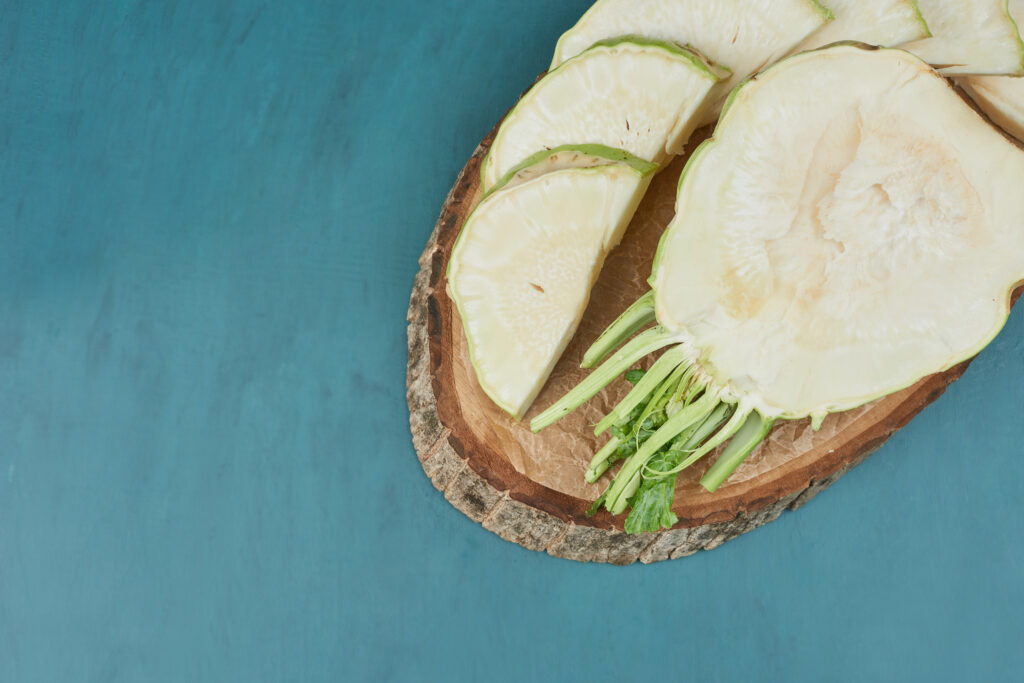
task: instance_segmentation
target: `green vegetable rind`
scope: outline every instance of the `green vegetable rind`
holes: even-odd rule
[[[909,0],[912,6],[920,23],[924,27],[925,35],[920,39],[934,37],[923,15],[920,9],[918,0]]]
[[[662,50],[674,58],[680,58],[686,61],[700,73],[714,82],[719,82],[733,73],[727,67],[717,64],[691,46],[684,46],[671,42],[643,37],[638,35],[627,35],[598,41],[582,52],[552,69],[533,86],[535,88],[567,65],[579,59],[587,57],[592,51],[613,49],[625,45]],[[480,171],[482,184],[486,185],[486,173],[491,163],[492,145],[481,165]],[[511,118],[521,104],[522,100],[505,116],[505,122]],[[501,135],[501,129],[504,125],[504,120],[496,135],[495,140]],[[507,172],[503,179],[507,179],[509,174]],[[573,148],[581,145],[568,145]],[[499,187],[500,182],[495,184],[495,188]],[[529,95],[528,91],[524,99]]]
[[[1003,7],[1004,11],[1010,22],[1013,26],[1017,36],[1017,43],[1019,62],[1024,68],[1024,41],[1021,37],[1019,27],[1011,12],[1010,13],[1009,4],[1010,0],[1005,0]]]
[[[835,19],[835,16],[833,12],[830,8],[823,4],[818,0],[809,0],[812,5],[825,17],[827,21],[831,21]]]
[[[503,188],[521,172],[552,157],[564,152],[575,152],[588,156],[625,164],[634,169],[642,177],[654,174],[659,168],[658,164],[646,161],[624,150],[594,143],[586,144],[568,144],[537,152],[510,169],[482,198],[485,199]],[[588,168],[580,166],[580,170]]]

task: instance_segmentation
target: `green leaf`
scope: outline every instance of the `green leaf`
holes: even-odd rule
[[[643,369],[635,369],[629,371],[625,373],[625,380],[634,385],[635,385],[643,378],[646,373]]]
[[[663,528],[670,528],[678,522],[678,518],[671,510],[673,502],[677,475],[656,479],[645,479],[632,500],[632,509],[624,524],[625,532],[632,534],[657,531]],[[686,455],[680,451],[667,451],[655,455],[649,463],[653,469],[669,469],[679,464]]]
[[[624,443],[632,439],[632,431],[630,425],[627,423],[619,425],[614,425],[609,429],[612,435]]]

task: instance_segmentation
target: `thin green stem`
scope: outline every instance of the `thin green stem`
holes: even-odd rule
[[[599,368],[594,371],[577,386],[532,420],[531,428],[535,433],[560,419],[587,401],[631,366],[644,357],[676,341],[675,335],[658,326],[644,332],[633,339],[612,356]]]
[[[700,483],[710,492],[715,492],[720,485],[726,480],[766,437],[775,421],[766,419],[754,411],[749,417],[714,464],[705,474]]]
[[[686,351],[681,345],[664,352],[623,400],[618,403],[595,427],[595,435],[599,435],[610,427],[618,423],[630,415],[634,408],[639,405],[659,387],[660,383],[679,367],[686,357]]]
[[[634,455],[626,461],[609,489],[605,504],[606,508],[613,514],[620,514],[628,504],[628,496],[624,495],[628,486],[639,473],[648,460],[664,446],[693,424],[703,421],[715,408],[719,401],[715,392],[707,390],[698,401],[673,415],[653,434],[647,439]]]
[[[655,321],[654,290],[648,292],[635,302],[606,329],[585,353],[581,367],[586,368],[593,367],[602,361],[617,347],[636,332],[645,326]]]
[[[665,471],[650,471],[649,475],[660,477],[676,474],[687,468],[704,456],[732,437],[745,423],[750,411],[737,409],[726,424],[710,439],[692,453],[676,467]]]
[[[680,436],[670,449],[684,453],[692,454],[698,446],[723,424],[734,406],[726,403],[719,403],[703,422],[695,425]],[[651,468],[645,464],[643,470],[645,477],[658,479],[674,476],[675,473],[666,473]]]
[[[662,382],[649,397],[644,397],[648,403],[641,415],[633,421],[634,427],[632,438],[639,441],[638,433],[649,415],[663,408],[666,401],[670,401],[675,397],[669,398],[665,395],[674,388],[688,384],[692,369],[680,364],[674,370],[669,377]],[[623,440],[618,437],[611,437],[609,441],[594,455],[585,474],[585,480],[589,483],[594,483],[605,473],[613,462],[612,458],[618,448],[623,444]],[[680,435],[680,439],[687,437],[702,425],[695,424]],[[636,406],[629,406],[626,416],[632,412]],[[634,452],[642,444],[638,442],[634,448]]]
[[[731,404],[723,403],[719,403],[713,411],[680,446],[679,450],[689,452],[710,436],[727,418],[732,408]]]
[[[638,471],[631,477],[625,486],[621,495],[621,499],[625,501],[634,496],[642,483],[642,477],[640,472]]]
[[[679,365],[665,381],[661,383],[648,401],[638,419],[634,421],[633,438],[637,439],[639,433],[647,419],[653,414],[665,408],[671,397],[671,393],[677,384],[682,381],[689,371],[685,366]],[[639,448],[639,442],[635,446]]]
[[[591,461],[585,474],[585,481],[588,483],[595,483],[607,470],[610,466],[610,459],[622,442],[616,437],[612,437],[594,456]]]

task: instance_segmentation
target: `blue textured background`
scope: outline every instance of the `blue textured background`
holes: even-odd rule
[[[869,461],[807,507],[711,553],[651,566],[585,566],[525,551],[468,522],[430,486],[411,450],[404,396],[406,304],[417,260],[449,186],[478,141],[543,67],[557,37],[585,8],[587,0],[302,2],[0,1],[0,622],[0,681],[178,681],[603,680],[679,673],[693,680],[1008,680],[1024,668],[1024,502],[1024,307],[960,382]]]

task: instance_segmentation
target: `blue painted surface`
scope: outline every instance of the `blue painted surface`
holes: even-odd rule
[[[646,567],[585,566],[525,551],[471,524],[432,489],[415,459],[406,426],[404,314],[418,255],[456,173],[494,122],[544,67],[556,37],[585,9],[585,0],[318,2],[0,1],[0,646],[1,681],[222,681],[603,680],[680,674],[695,680],[1009,680],[1024,668],[1024,502],[1024,308],[958,384],[869,461],[807,507],[711,553]]]

